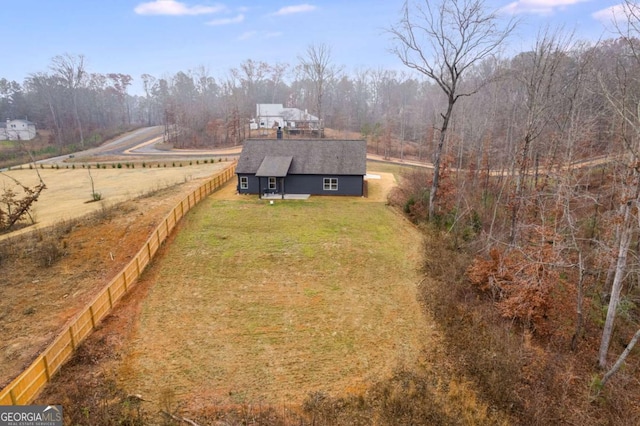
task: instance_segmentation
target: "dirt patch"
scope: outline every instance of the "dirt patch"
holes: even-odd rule
[[[40,223],[36,230],[24,229],[17,233],[6,235],[0,243],[0,262],[3,274],[0,303],[0,385],[4,386],[24,369],[52,340],[67,323],[126,265],[172,208],[191,191],[225,165],[216,163],[216,166],[161,170],[164,174],[143,169],[121,173],[100,170],[99,177],[107,196],[104,204],[83,202],[84,184],[77,183],[89,175],[86,170],[46,170],[44,178],[48,186],[46,197],[38,202]],[[9,172],[25,181],[33,179],[34,171],[25,170]],[[57,216],[56,221],[48,216]]]

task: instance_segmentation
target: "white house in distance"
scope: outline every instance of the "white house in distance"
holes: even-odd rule
[[[14,120],[7,119],[5,123],[0,123],[0,140],[30,140],[36,137],[36,129],[35,124],[27,120],[18,119]]]
[[[310,114],[305,110],[303,111],[297,108],[284,108],[282,104],[256,104],[256,119],[251,122],[251,129],[277,129],[278,127],[285,128],[291,133],[302,133],[306,131],[318,131],[322,128],[319,118]]]

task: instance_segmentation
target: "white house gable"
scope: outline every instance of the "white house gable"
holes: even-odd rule
[[[35,124],[27,120],[8,120],[0,126],[0,140],[30,140],[36,137],[36,131]]]

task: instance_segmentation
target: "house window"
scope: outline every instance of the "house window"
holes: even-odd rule
[[[276,190],[276,178],[274,177],[269,177],[268,180],[268,189],[271,190]]]
[[[336,178],[324,178],[323,181],[323,190],[328,191],[337,191],[338,189],[338,179]]]
[[[248,177],[244,176],[240,177],[240,189],[248,189]]]

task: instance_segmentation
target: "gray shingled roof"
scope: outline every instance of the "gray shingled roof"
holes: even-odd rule
[[[328,140],[324,139],[318,140],[270,139],[266,140],[258,139],[251,139],[244,142],[243,147],[236,170],[237,174],[256,174],[266,157],[291,157],[293,158],[287,174],[304,174],[359,175],[366,175],[366,140]]]
[[[261,164],[256,173],[256,176],[261,177],[285,177],[290,167],[293,157],[289,156],[288,157],[278,156],[265,156]]]

